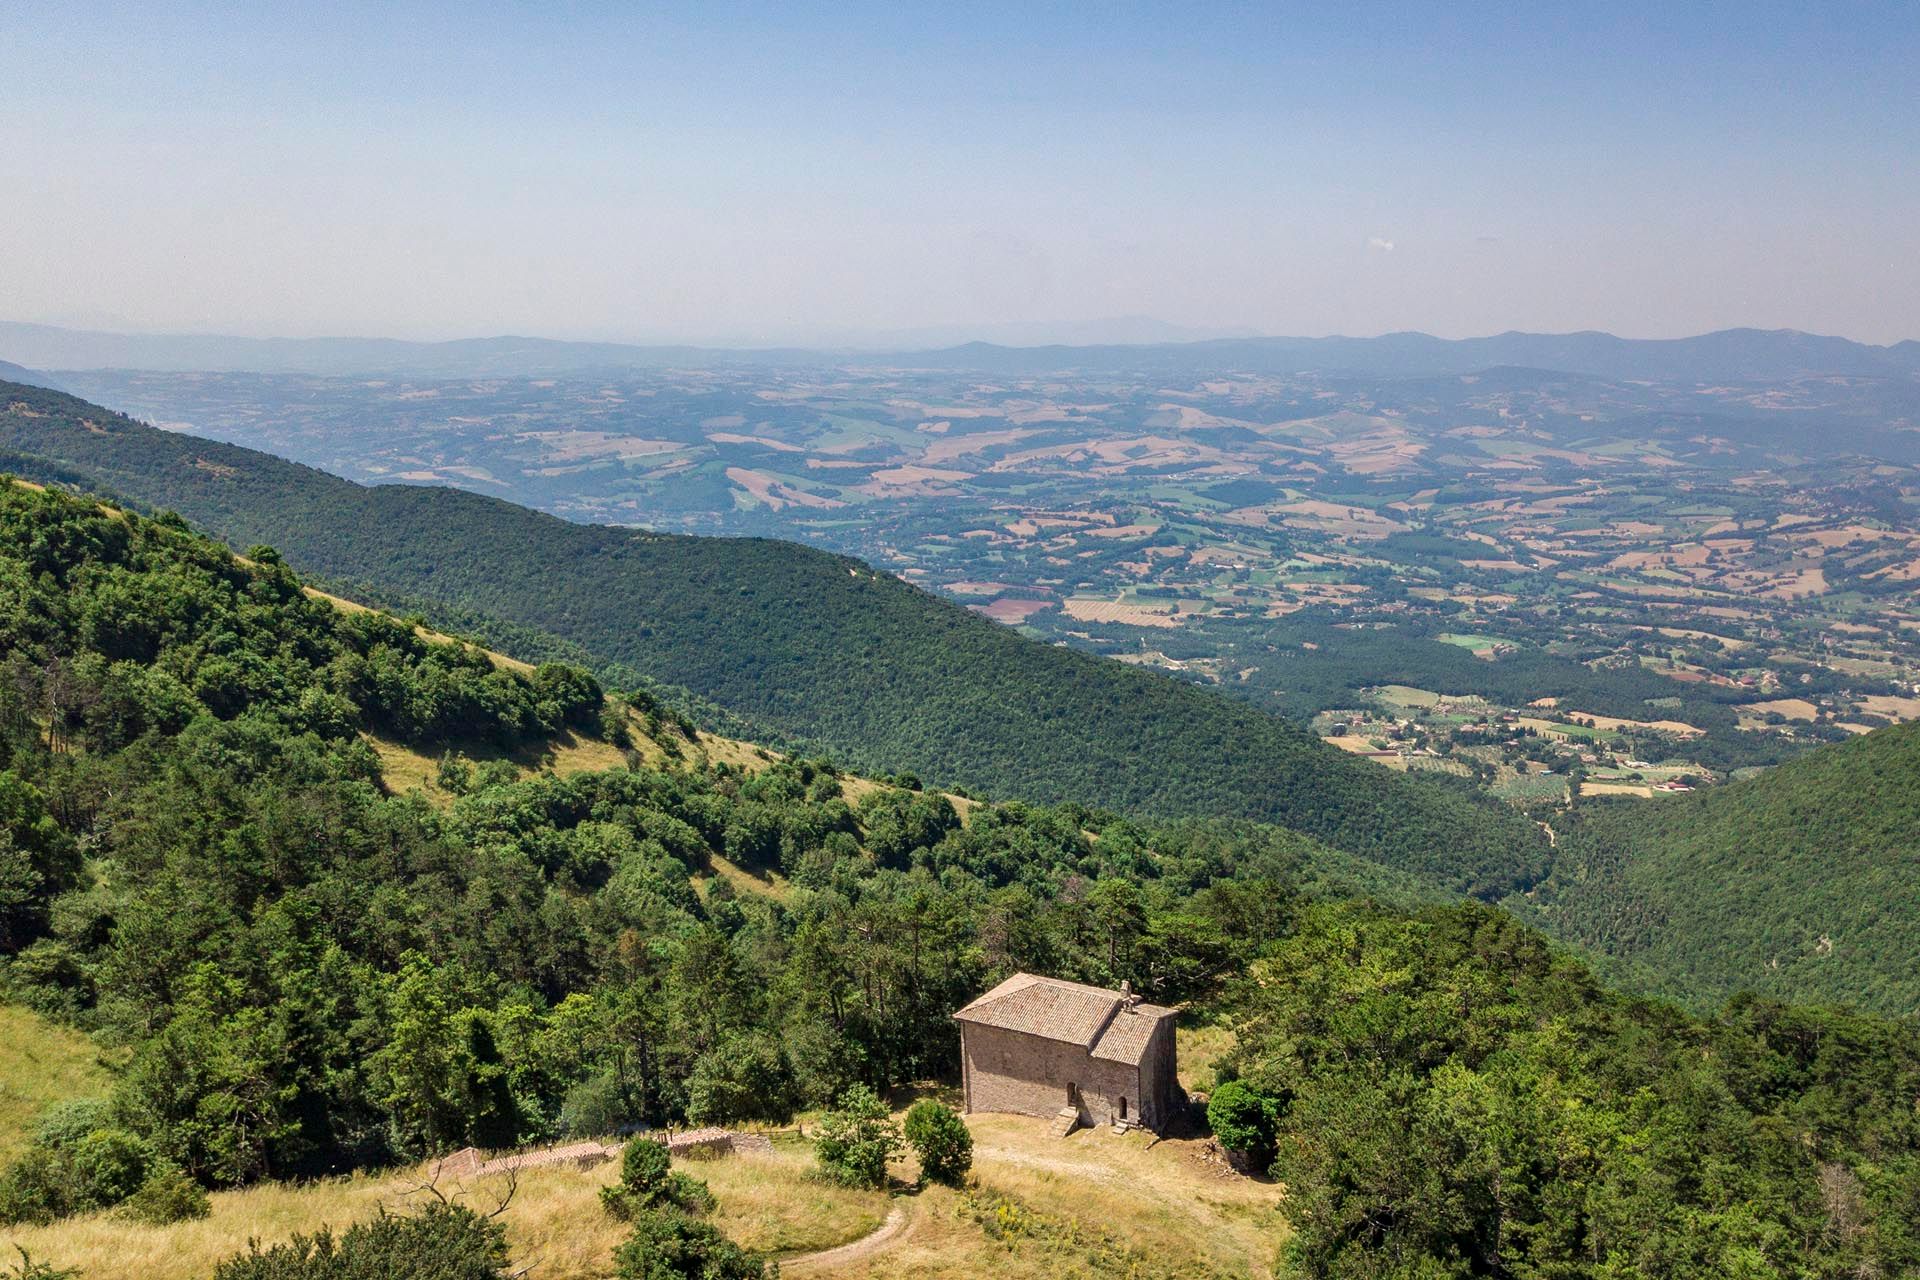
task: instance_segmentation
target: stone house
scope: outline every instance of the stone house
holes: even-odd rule
[[[1008,1112],[1044,1118],[1063,1117],[1070,1108],[1080,1123],[1138,1125],[1159,1133],[1178,1111],[1184,1098],[1177,1080],[1173,1009],[1141,1002],[1126,985],[1117,991],[1025,973],[1010,977],[954,1014],[959,1026],[966,1112]]]

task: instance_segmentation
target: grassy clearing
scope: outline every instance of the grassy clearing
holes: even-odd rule
[[[1469,634],[1449,634],[1441,634],[1435,638],[1441,642],[1473,650],[1488,648],[1508,642],[1501,637],[1475,633]]]
[[[85,1035],[51,1022],[30,1010],[0,1005],[0,1164],[10,1160],[28,1143],[36,1117],[49,1104],[61,1101],[105,1097],[110,1090],[112,1080],[97,1048]]]
[[[220,1259],[245,1251],[250,1238],[269,1244],[328,1225],[336,1230],[385,1210],[403,1212],[423,1196],[420,1174],[367,1175],[303,1185],[273,1184],[215,1194],[209,1219],[166,1227],[147,1227],[107,1214],[88,1215],[48,1227],[0,1229],[0,1249],[10,1254],[16,1244],[59,1266],[77,1267],[88,1280],[134,1275],[146,1280],[204,1280]],[[810,1179],[811,1151],[805,1144],[785,1142],[771,1155],[675,1163],[710,1184],[721,1203],[713,1221],[745,1246],[776,1253],[826,1248],[858,1238],[880,1225],[888,1200],[882,1193],[850,1191]],[[617,1161],[592,1170],[542,1169],[523,1171],[503,1214],[513,1262],[541,1280],[598,1280],[610,1274],[612,1252],[628,1231],[601,1209],[597,1192],[616,1177]],[[509,1191],[505,1176],[442,1182],[438,1190],[482,1212],[492,1210]]]
[[[1216,1083],[1213,1069],[1214,1063],[1236,1045],[1236,1038],[1230,1026],[1223,1021],[1201,1021],[1189,1012],[1182,1015],[1176,1027],[1176,1055],[1181,1086],[1188,1091],[1210,1091]]]
[[[1403,707],[1428,708],[1436,706],[1442,699],[1442,695],[1430,691],[1404,685],[1388,684],[1366,691],[1379,700]]]
[[[708,886],[715,880],[722,879],[732,884],[736,891],[767,896],[783,901],[792,894],[791,882],[778,872],[758,873],[718,855],[713,855],[710,860],[713,870],[712,874],[696,874],[693,878],[696,887],[704,895]]]
[[[550,772],[563,776],[626,766],[630,753],[601,740],[585,738],[570,729],[554,738],[508,753],[489,743],[469,743],[455,748],[453,753],[475,764],[505,759],[523,774]],[[380,761],[382,776],[389,790],[399,795],[416,791],[438,807],[446,807],[455,797],[439,785],[440,755],[422,751],[400,742],[370,733],[365,735]],[[635,733],[635,752],[645,763],[654,764],[666,756],[658,744]]]
[[[1157,1140],[1142,1132],[1119,1136],[1106,1129],[1083,1130],[1060,1142],[1046,1138],[1046,1121],[1022,1117],[977,1115],[967,1118],[975,1138],[976,1202],[1006,1196],[1016,1205],[1015,1229],[997,1240],[986,1231],[959,1192],[930,1187],[913,1199],[911,1224],[897,1243],[833,1274],[842,1278],[940,1280],[992,1276],[999,1280],[1049,1280],[1052,1276],[1101,1280],[1116,1274],[1192,1277],[1271,1275],[1286,1232],[1278,1186],[1230,1175],[1196,1159],[1199,1140]]]
[[[811,1143],[795,1134],[776,1135],[774,1155],[687,1162],[680,1165],[694,1176],[707,1180],[720,1203],[714,1221],[734,1239],[750,1248],[777,1256],[832,1248],[865,1235],[879,1227],[888,1212],[889,1198],[884,1192],[852,1190],[813,1178],[815,1162]]]

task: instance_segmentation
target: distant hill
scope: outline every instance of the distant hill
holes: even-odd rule
[[[915,367],[1034,373],[1071,368],[1081,370],[1159,369],[1170,372],[1239,371],[1283,373],[1317,371],[1393,377],[1463,374],[1507,366],[1616,379],[1673,382],[1765,382],[1812,376],[1920,377],[1920,345],[1909,341],[1888,348],[1789,330],[1734,329],[1681,339],[1626,339],[1595,331],[1560,335],[1511,332],[1484,338],[1450,340],[1419,333],[1399,333],[1370,338],[1259,338],[1142,346],[1054,347],[1013,348],[979,343],[901,358]]]
[[[1026,346],[976,342],[944,347],[886,352],[785,348],[752,350],[563,341],[513,335],[432,343],[360,338],[259,339],[214,335],[115,334],[0,321],[0,356],[45,369],[125,368],[170,371],[251,371],[343,375],[401,373],[455,377],[605,371],[680,365],[829,364],[968,370],[1011,375],[1059,371],[1157,370],[1171,373],[1319,371],[1384,376],[1460,375],[1505,365],[1621,379],[1688,383],[1776,381],[1809,376],[1920,378],[1920,341],[1878,346],[1790,330],[1731,329],[1682,339],[1627,339],[1600,332],[1537,334],[1516,332],[1454,341],[1411,331],[1364,338],[1237,337],[1195,341]],[[1156,330],[1141,322],[1126,331],[1144,336]]]
[[[825,747],[847,764],[913,769],[932,780],[1047,801],[1071,800],[1152,814],[1229,816],[1281,822],[1347,851],[1455,890],[1489,894],[1528,883],[1543,869],[1544,841],[1517,813],[1462,789],[1392,773],[1329,748],[1301,727],[1204,688],[1062,648],[1041,645],[855,560],[772,540],[681,537],[570,523],[490,498],[450,489],[360,485],[253,451],[162,431],[58,393],[0,384],[0,468],[68,480],[179,512],[240,546],[271,542],[299,569],[352,585],[380,602],[428,600],[554,634],[597,657],[686,688],[791,739]]]
[[[1613,803],[1563,825],[1553,874],[1519,910],[1549,930],[1635,968],[1669,993],[1710,1005],[1741,989],[1798,1001],[1842,1001],[1898,1016],[1920,1012],[1920,723],[1908,723],[1819,749],[1752,779],[1662,802]]]
[[[0,359],[0,381],[65,391],[70,389],[63,386],[56,380],[40,372]]]

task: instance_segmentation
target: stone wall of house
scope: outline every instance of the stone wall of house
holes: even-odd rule
[[[1185,1099],[1177,1077],[1174,1018],[1161,1019],[1142,1059],[1140,1070],[1140,1123],[1157,1132],[1164,1132],[1167,1125],[1184,1107]]]
[[[1068,1086],[1073,1084],[1082,1123],[1107,1124],[1117,1115],[1120,1098],[1126,1098],[1129,1118],[1140,1118],[1141,1076],[1129,1065],[1092,1058],[1086,1050],[1074,1045],[999,1028],[962,1023],[962,1050],[966,1105],[969,1112],[1006,1112],[1050,1119],[1070,1103]]]

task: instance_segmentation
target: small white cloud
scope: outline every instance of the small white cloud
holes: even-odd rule
[[[1390,253],[1395,249],[1394,241],[1373,235],[1367,239],[1367,247],[1371,250]]]

